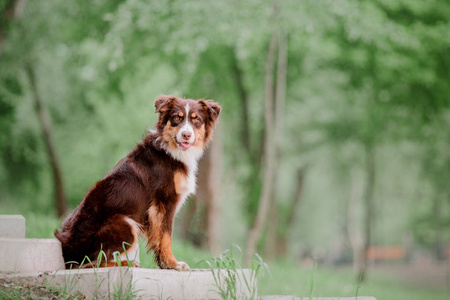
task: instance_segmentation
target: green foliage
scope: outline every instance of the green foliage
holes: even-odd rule
[[[449,242],[450,164],[449,150],[450,68],[450,6],[448,1],[395,0],[371,1],[272,1],[262,0],[217,2],[168,0],[146,1],[141,0],[115,1],[97,0],[87,3],[50,0],[45,2],[27,1],[22,16],[8,24],[7,37],[0,56],[0,210],[25,214],[28,220],[53,213],[51,174],[40,129],[31,100],[30,87],[22,70],[26,61],[33,62],[44,103],[51,116],[52,130],[70,204],[75,207],[94,183],[102,178],[141,138],[156,120],[152,101],[160,94],[174,94],[187,97],[216,99],[224,107],[220,122],[223,157],[222,208],[224,219],[224,244],[244,242],[248,226],[253,220],[261,189],[260,155],[263,142],[264,69],[270,33],[282,30],[288,37],[287,99],[284,114],[283,156],[276,196],[280,208],[279,218],[286,217],[295,186],[294,175],[299,167],[309,165],[298,217],[292,229],[281,228],[290,238],[290,253],[296,256],[305,248],[329,249],[331,239],[344,231],[353,173],[361,174],[364,167],[364,152],[370,148],[377,152],[377,182],[375,194],[374,244],[399,244],[412,230],[417,242],[428,247]],[[247,97],[250,151],[246,152],[243,140],[242,87]],[[50,236],[57,225],[53,220],[43,220],[39,227],[27,229],[30,236]],[[176,256],[196,252],[187,246]],[[187,255],[193,264],[204,258]],[[241,72],[240,82],[236,70]]]

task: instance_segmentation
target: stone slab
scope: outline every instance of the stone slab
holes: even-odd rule
[[[56,239],[34,239],[12,238],[0,238],[0,253],[2,258],[0,261],[0,272],[13,272],[20,273],[25,272],[54,271],[61,270],[65,268],[60,241]]]
[[[21,215],[0,215],[0,238],[25,238],[26,230],[26,223],[25,218]]]
[[[95,270],[91,269],[86,269],[68,270],[52,272],[35,272],[27,273],[5,274],[0,273],[0,278],[6,278],[16,283],[22,283],[31,286],[40,286],[51,287],[63,292],[67,295],[75,295],[79,292],[86,296],[86,299],[106,299],[110,297],[109,274],[109,268]]]
[[[311,298],[307,297],[300,297],[285,295],[272,295],[270,296],[262,296],[257,299],[262,300],[308,300]],[[367,296],[360,296],[356,297],[314,297],[310,300],[377,300],[373,297]]]
[[[223,290],[227,290],[227,279],[230,277],[226,270],[215,270],[213,275],[211,270],[194,269],[188,272],[179,272],[174,270],[146,269],[133,269],[133,285],[136,292],[145,299],[220,299],[224,298],[220,294],[218,286],[221,286]],[[244,281],[251,282],[252,286],[256,289],[256,280],[251,281],[251,275],[249,269],[241,269],[230,275],[236,277],[236,295],[238,299],[250,299],[251,292]]]
[[[148,269],[138,268],[117,267],[113,268],[66,270],[53,272],[42,272],[11,274],[0,274],[0,278],[5,277],[13,281],[34,285],[51,286],[74,295],[79,291],[89,299],[98,298],[123,299],[132,292],[141,299],[222,299],[218,291],[213,274],[210,270],[192,270],[188,272],[180,272],[172,270]],[[238,299],[248,299],[250,294],[243,280],[243,276],[250,281],[250,271],[245,269],[236,271],[236,293]],[[228,275],[226,270],[218,270],[215,274],[223,288],[226,288],[225,280]]]

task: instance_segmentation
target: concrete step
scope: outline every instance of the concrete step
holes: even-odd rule
[[[172,270],[149,269],[139,268],[115,267],[117,268],[109,268],[70,270],[42,273],[44,272],[2,275],[16,282],[25,283],[29,285],[48,285],[65,291],[72,294],[79,292],[85,295],[87,299],[98,298],[123,298],[131,292],[143,299],[222,299],[217,287],[219,285],[226,289],[226,282],[229,275],[226,270],[215,270],[215,277],[211,270],[192,270],[188,272],[180,272]],[[252,282],[249,270],[243,269],[235,272],[236,280],[236,295],[238,299],[248,299],[251,295],[245,280],[256,289],[256,281]],[[217,284],[215,278],[219,280]]]
[[[0,215],[0,238],[25,238],[26,228],[25,222],[25,218],[23,216],[19,215]]]
[[[50,271],[55,271],[60,269],[64,269],[64,264],[62,256],[62,251],[60,242],[56,239],[25,239],[25,218],[20,215],[0,215],[0,254],[6,258],[0,261],[0,272],[27,272]],[[127,257],[122,257],[123,260],[128,259],[140,263],[139,254],[139,248],[137,247],[130,249]]]
[[[229,281],[230,277],[235,276],[236,295],[238,299],[249,299],[251,294],[251,289],[256,290],[256,278],[252,280],[250,271],[247,269],[240,269],[235,272],[231,271],[230,275],[227,270],[214,270],[214,275],[211,270],[194,269],[188,272],[180,272],[172,270],[148,269],[134,269],[132,274],[133,276],[133,287],[136,292],[145,299],[223,299],[219,291],[219,285],[223,290],[227,290],[227,281]]]
[[[262,300],[309,300],[311,299],[308,297],[298,297],[286,295],[273,295],[271,296],[262,296],[257,299]],[[311,300],[377,300],[373,297],[363,296],[359,296],[357,297],[312,297],[312,299]]]
[[[0,238],[0,253],[2,257],[0,260],[0,272],[16,272],[20,273],[27,272],[52,271],[61,270],[65,268],[60,241],[56,239],[36,239],[14,238]]]

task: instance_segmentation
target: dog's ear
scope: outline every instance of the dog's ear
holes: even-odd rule
[[[173,103],[173,102],[177,101],[177,98],[175,96],[161,95],[155,102],[156,113],[161,113],[165,112],[170,109],[170,108]]]
[[[202,107],[208,114],[210,118],[213,122],[215,122],[219,116],[220,113],[222,108],[221,107],[218,103],[214,102],[211,100],[199,100],[199,102],[202,106]]]

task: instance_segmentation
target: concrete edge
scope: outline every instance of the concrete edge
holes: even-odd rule
[[[207,269],[196,269],[186,272],[180,272],[173,270],[150,269],[127,267],[109,267],[111,268],[65,270],[42,272],[14,273],[0,273],[0,278],[11,279],[9,280],[24,283],[31,285],[41,285],[54,287],[72,293],[80,292],[88,298],[98,297],[117,298],[122,298],[132,291],[142,297],[149,297],[153,299],[152,291],[144,288],[152,285],[154,291],[166,289],[175,283],[176,289],[170,289],[168,293],[169,297],[180,298],[197,299],[200,295],[215,299],[219,295],[213,282],[211,270]],[[240,280],[238,287],[240,298],[246,298],[251,294],[245,288],[244,283]],[[243,275],[249,279],[251,275],[250,270],[246,269],[237,270],[241,279]],[[221,276],[227,276],[227,270],[220,270]],[[205,290],[205,285],[211,285],[210,289]],[[197,294],[194,288],[200,288]],[[221,277],[223,282],[225,277]],[[185,289],[185,285],[190,287]]]
[[[49,243],[56,243],[60,244],[60,242],[58,239],[54,238],[16,238],[4,237],[0,237],[0,242],[4,242],[11,241],[22,243],[32,243],[36,242]]]
[[[260,300],[309,300],[311,299],[308,297],[300,297],[288,295],[267,295],[265,296],[261,296],[257,298]],[[313,297],[311,300],[378,300],[374,297],[370,296],[359,296],[355,297]]]

